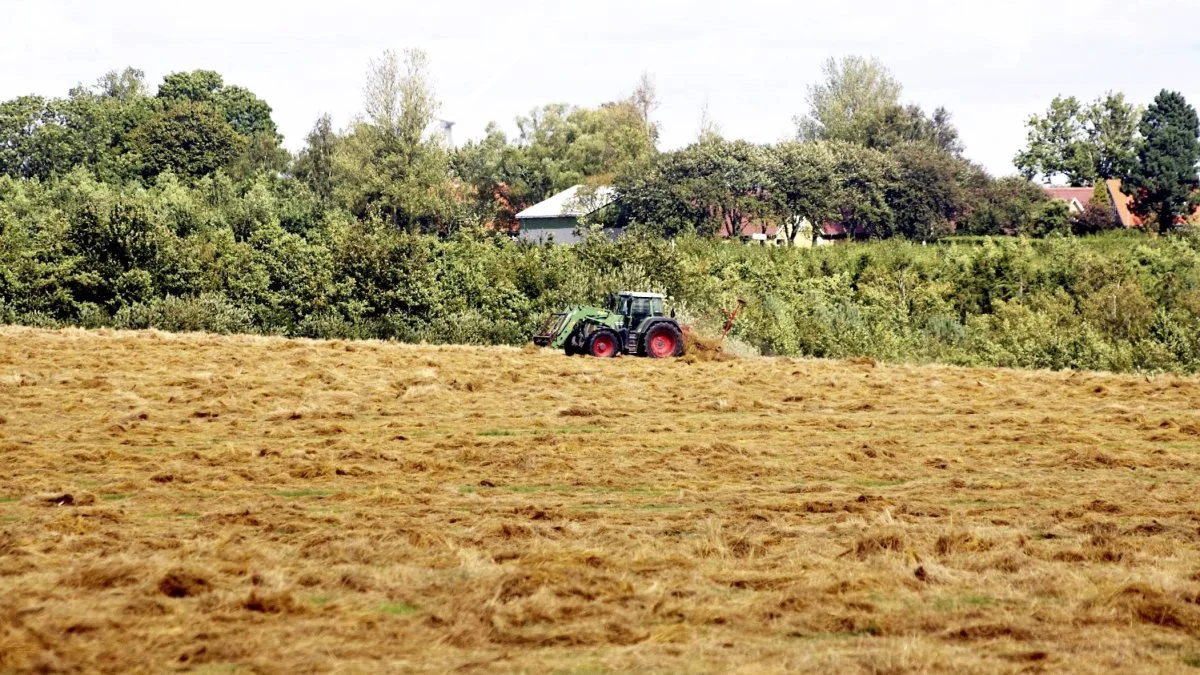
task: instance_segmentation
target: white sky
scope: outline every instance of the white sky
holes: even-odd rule
[[[1200,105],[1200,0],[872,0],[815,2],[610,0],[597,2],[476,1],[294,0],[0,0],[0,101],[30,93],[62,97],[73,84],[93,82],[106,71],[131,65],[144,70],[152,87],[168,72],[204,68],[219,71],[228,83],[246,86],[267,101],[290,149],[297,149],[318,115],[328,111],[340,128],[361,108],[361,90],[368,60],[386,49],[420,48],[428,52],[444,118],[456,121],[455,142],[478,137],[491,119],[513,132],[513,117],[552,101],[592,106],[630,92],[643,70],[653,75],[659,89],[663,150],[684,145],[696,138],[703,104],[726,136],[767,143],[793,135],[792,117],[805,111],[805,86],[819,78],[820,62],[829,55],[878,55],[905,86],[903,97],[928,109],[945,104],[953,114],[971,158],[998,174],[1012,173],[1011,158],[1024,143],[1024,120],[1060,92],[1091,100],[1108,89],[1123,91],[1135,102],[1147,104],[1162,87],[1179,90],[1195,105]]]

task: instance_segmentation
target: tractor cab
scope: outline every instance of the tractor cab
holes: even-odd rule
[[[613,311],[624,318],[624,327],[631,330],[636,330],[646,318],[664,316],[664,295],[652,293],[630,292],[626,291],[615,295]]]

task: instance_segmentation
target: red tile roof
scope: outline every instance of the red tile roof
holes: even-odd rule
[[[1053,199],[1058,199],[1069,202],[1077,199],[1082,206],[1086,206],[1090,201],[1092,197],[1094,189],[1091,187],[1045,187],[1045,192]]]

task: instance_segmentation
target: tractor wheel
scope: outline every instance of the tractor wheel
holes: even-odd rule
[[[612,330],[602,329],[594,332],[589,338],[587,344],[587,353],[594,357],[603,358],[608,358],[615,357],[619,350],[619,343],[618,336]]]
[[[671,323],[659,323],[654,325],[648,330],[645,340],[645,353],[647,357],[656,358],[678,357],[683,354],[683,338],[679,329]]]

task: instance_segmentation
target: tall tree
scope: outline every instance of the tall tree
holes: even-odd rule
[[[1027,120],[1027,147],[1016,155],[1013,162],[1022,175],[1030,180],[1039,177],[1048,184],[1062,176],[1070,185],[1079,187],[1091,185],[1097,178],[1104,179],[1124,177],[1132,167],[1139,110],[1125,101],[1124,94],[1110,92],[1087,106],[1074,97],[1055,96],[1044,116],[1034,115]]]
[[[99,79],[93,89],[101,96],[126,101],[146,96],[147,90],[144,80],[145,75],[143,71],[128,67],[121,71],[111,70]]]
[[[722,139],[710,139],[674,152],[658,155],[650,166],[618,175],[616,183],[623,219],[657,228],[663,234],[668,236],[684,230],[693,230],[703,235],[739,236],[744,223],[769,214],[773,207],[768,201],[768,181],[763,148],[744,141],[726,141]]]
[[[1120,178],[1130,174],[1137,162],[1137,145],[1136,141],[1141,111],[1126,101],[1123,93],[1115,93],[1110,91],[1084,109],[1084,122],[1088,143],[1093,147],[1096,174],[1101,179]]]
[[[0,103],[0,175],[7,175],[18,178],[47,177],[54,171],[56,159],[43,152],[41,133],[44,128],[47,113],[45,99],[38,96],[23,96]]]
[[[846,56],[839,60],[830,57],[822,66],[824,81],[809,86],[807,99],[810,109],[806,115],[795,119],[799,138],[803,140],[839,140],[866,144],[869,132],[887,112],[898,106],[902,87],[889,70],[876,58],[867,59],[857,56]]]
[[[1057,96],[1052,100],[1045,116],[1032,115],[1027,121],[1027,148],[1019,152],[1014,159],[1014,164],[1025,178],[1031,180],[1040,175],[1048,185],[1056,176],[1064,176],[1072,186],[1090,185],[1096,178],[1095,163],[1091,149],[1085,141],[1085,133],[1081,117],[1082,106],[1076,98]]]
[[[201,102],[180,101],[153,115],[131,134],[130,145],[142,158],[145,174],[153,176],[165,171],[171,171],[181,176],[198,177],[210,174],[230,163],[244,147],[245,142],[210,104]]]
[[[814,234],[826,222],[840,217],[837,207],[840,186],[835,173],[835,158],[829,144],[823,142],[805,143],[792,141],[780,143],[765,149],[767,184],[766,194],[772,213],[778,220],[788,243],[794,242],[801,226],[806,220],[814,229]]]
[[[632,106],[636,109],[644,127],[651,145],[656,145],[660,135],[660,125],[651,118],[660,104],[655,83],[649,73],[643,73],[629,99]]]
[[[578,108],[563,104],[546,105],[517,120],[519,134],[516,140],[517,151],[508,164],[508,182],[517,198],[528,203],[535,203],[570,186],[587,181],[606,182],[632,165],[648,161],[656,152],[653,135],[647,132],[643,110],[632,97],[604,104],[598,108]]]
[[[335,196],[343,205],[360,216],[379,215],[395,227],[411,231],[435,231],[447,227],[443,217],[447,210],[449,195],[447,151],[438,138],[425,134],[435,119],[438,103],[429,78],[427,56],[419,50],[407,50],[402,59],[390,50],[371,62],[364,94],[364,117],[356,122],[335,155]]]
[[[853,143],[833,141],[830,146],[835,159],[834,170],[838,183],[836,209],[840,216],[839,221],[846,226],[852,236],[863,236],[873,238],[888,238],[894,234],[895,214],[887,199],[897,183],[898,168],[894,160],[882,152]]]
[[[191,72],[178,72],[167,75],[158,90],[157,97],[167,103],[186,101],[210,105],[221,114],[229,125],[242,139],[240,155],[231,162],[230,170],[237,178],[248,178],[260,171],[278,171],[285,168],[289,156],[282,146],[282,139],[272,118],[272,109],[266,102],[244,87],[226,84],[221,74],[207,70],[196,70]]]
[[[880,115],[863,123],[861,139],[846,139],[878,150],[888,150],[905,144],[918,143],[925,144],[949,155],[960,156],[963,148],[957,130],[952,123],[949,111],[942,107],[936,109],[932,117],[926,115],[922,108],[915,104],[890,106]]]
[[[339,138],[332,126],[332,120],[328,114],[323,114],[316,122],[306,138],[306,146],[298,155],[293,165],[293,174],[308,185],[311,190],[324,202],[329,202],[333,195],[333,181],[334,159]]]
[[[196,70],[189,72],[179,72],[168,74],[159,86],[157,94],[159,98],[171,100],[185,100],[195,102],[211,102],[215,96],[224,86],[223,77],[218,73],[208,70]]]
[[[700,110],[700,117],[699,126],[696,138],[697,142],[703,142],[721,139],[722,135],[720,124],[711,116],[709,103],[706,99]]]
[[[1148,108],[1139,125],[1142,140],[1138,148],[1136,164],[1128,179],[1128,184],[1136,190],[1135,207],[1140,214],[1153,216],[1158,232],[1173,229],[1177,220],[1187,218],[1200,202],[1200,179],[1197,174],[1200,161],[1200,121],[1195,110],[1180,93],[1163,90]]]

